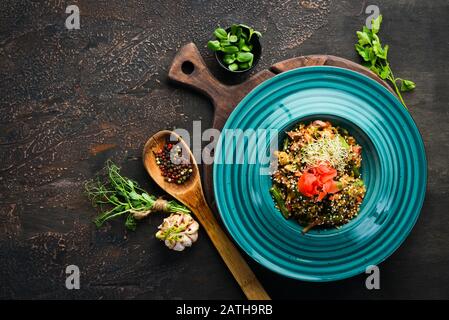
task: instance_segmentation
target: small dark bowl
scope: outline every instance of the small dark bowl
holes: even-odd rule
[[[260,59],[262,53],[262,49],[259,37],[257,35],[253,35],[250,42],[253,46],[253,48],[251,52],[254,55],[253,62],[252,66],[250,68],[243,70],[232,71],[228,68],[226,64],[224,64],[222,60],[224,55],[225,54],[221,51],[215,51],[215,57],[221,67],[227,71],[231,73],[243,73],[247,72],[251,70],[256,66]],[[225,30],[229,32],[231,28],[230,27]]]

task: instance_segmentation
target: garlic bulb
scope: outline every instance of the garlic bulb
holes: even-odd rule
[[[177,212],[172,214],[167,218],[164,219],[162,224],[158,228],[159,230],[156,234],[156,238],[165,241],[165,244],[167,247],[176,251],[183,251],[185,247],[189,247],[198,239],[198,234],[199,224],[194,220],[190,214],[186,213]]]

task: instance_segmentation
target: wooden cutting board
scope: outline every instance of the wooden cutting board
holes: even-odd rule
[[[302,56],[286,60],[275,64],[268,69],[259,72],[240,84],[236,85],[226,85],[217,80],[211,73],[205,64],[195,44],[189,43],[182,47],[174,58],[170,68],[168,76],[170,80],[193,89],[207,96],[211,101],[214,107],[214,111],[213,128],[221,130],[232,111],[238,104],[251,90],[264,81],[269,79],[280,73],[297,68],[311,66],[320,66],[324,65],[345,68],[361,73],[375,80],[395,94],[388,84],[368,69],[354,62],[340,57],[329,55],[314,55]],[[213,192],[212,169],[213,165],[203,165],[203,186],[206,197],[213,210],[217,213]]]

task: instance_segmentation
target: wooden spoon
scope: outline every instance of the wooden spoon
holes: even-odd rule
[[[203,192],[198,167],[196,162],[189,148],[181,138],[180,136],[173,132],[164,130],[157,133],[146,142],[143,152],[143,160],[145,168],[154,181],[166,192],[189,208],[195,215],[206,231],[222,258],[242,289],[247,298],[251,300],[270,300],[270,298],[248,265],[234,245],[221,228],[206,201]],[[175,145],[177,140],[188,154],[193,165],[193,171],[191,177],[185,182],[179,185],[174,183],[166,182],[156,162],[154,153],[161,150],[168,141],[173,141]]]

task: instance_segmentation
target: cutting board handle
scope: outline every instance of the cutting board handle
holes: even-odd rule
[[[175,57],[170,68],[168,75],[169,79],[175,82],[185,85],[198,91],[209,97],[213,102],[218,97],[227,95],[229,90],[228,86],[224,85],[220,82],[211,74],[194,43],[188,43],[181,48]]]
[[[188,43],[181,48],[173,60],[167,76],[170,80],[194,89],[208,97],[211,101],[214,107],[214,118],[213,127],[221,130],[225,122],[234,108],[243,97],[256,86],[275,75],[270,70],[263,70],[252,76],[244,82],[236,85],[225,85],[215,78],[209,70],[201,56],[199,51],[194,43]]]

